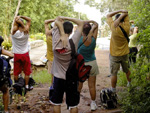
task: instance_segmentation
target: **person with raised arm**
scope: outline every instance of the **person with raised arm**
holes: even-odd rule
[[[111,80],[111,84],[112,88],[111,88],[114,93],[116,93],[117,74],[120,67],[120,63],[124,72],[126,73],[126,78],[127,76],[128,84],[127,84],[129,87],[131,80],[130,76],[129,63],[129,55],[128,57],[129,52],[128,41],[123,32],[122,29],[124,29],[124,33],[125,31],[128,37],[129,35],[130,24],[129,22],[128,11],[124,10],[118,10],[120,11],[109,12],[111,13],[107,14],[107,24],[108,24],[110,28],[112,33],[111,32],[110,49],[110,53],[109,57],[110,61],[110,66]],[[113,20],[112,16],[115,16],[115,19]]]
[[[48,19],[50,20],[45,20],[44,24],[45,22],[45,32],[46,36],[47,50],[47,55],[46,56],[48,60],[48,73],[51,74],[51,85],[53,80],[53,75],[51,73],[52,64],[53,60],[53,56],[52,43],[52,32],[54,25],[54,21],[56,20],[52,19]],[[49,25],[50,23],[50,27]]]
[[[29,48],[28,43],[29,35],[29,31],[31,23],[31,18],[24,16],[17,16],[15,19],[14,25],[13,26],[13,30],[11,35],[12,41],[12,45],[14,56],[14,81],[17,82],[18,80],[18,76],[22,71],[22,69],[25,75],[25,87],[27,91],[32,90],[33,88],[33,86],[29,86],[28,84],[29,80],[29,76],[31,73],[31,66],[29,54]],[[23,20],[27,21],[26,22],[26,24],[24,24]]]
[[[73,26],[74,25],[70,22],[73,22],[78,25],[77,29],[72,37],[73,42],[75,45],[77,51],[77,46],[83,29],[84,23],[84,21],[78,19],[67,17],[57,17],[55,21],[55,25],[52,32],[52,39],[53,47],[54,59],[53,61],[51,73],[54,75],[52,88],[53,86],[53,91],[51,94],[50,98],[50,102],[54,105],[53,109],[54,113],[61,113],[61,106],[63,99],[64,92],[66,92],[66,100],[67,108],[69,108],[70,112],[71,113],[78,113],[78,106],[80,98],[80,95],[78,91],[78,82],[77,80],[74,84],[74,88],[73,86],[70,92],[70,90],[65,91],[68,86],[66,84],[66,72],[68,68],[72,57],[71,56],[71,47],[69,41],[69,37],[72,32]],[[68,21],[65,21],[66,20]]]
[[[94,21],[86,21],[89,23],[85,23],[83,29],[82,35],[79,42],[78,47],[78,53],[82,55],[84,57],[85,65],[89,65],[93,67],[92,68],[90,72],[90,77],[88,78],[88,82],[89,90],[91,98],[91,110],[93,111],[97,109],[97,106],[95,101],[96,97],[96,75],[100,74],[99,73],[98,65],[97,65],[95,53],[96,42],[98,30],[98,23]],[[83,83],[79,82],[79,91],[80,93],[83,85]],[[91,22],[92,24],[92,25],[90,24]]]

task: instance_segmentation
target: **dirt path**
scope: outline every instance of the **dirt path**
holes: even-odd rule
[[[97,61],[99,68],[100,73],[97,77],[96,86],[97,90],[97,94],[96,100],[98,107],[99,108],[95,111],[91,111],[90,108],[90,98],[88,86],[87,81],[84,84],[81,94],[79,107],[79,113],[118,113],[122,111],[118,109],[111,110],[107,110],[101,107],[99,94],[101,89],[103,88],[110,87],[110,78],[106,76],[109,75],[109,51],[105,50],[96,50],[96,55]],[[22,103],[21,108],[20,110],[16,110],[16,106],[14,103],[10,105],[10,113],[53,113],[52,106],[48,101],[49,87],[49,85],[48,84],[44,84],[36,87],[26,95],[26,102],[24,103]],[[65,102],[64,101],[61,108],[62,113],[69,113],[69,111],[67,110]]]

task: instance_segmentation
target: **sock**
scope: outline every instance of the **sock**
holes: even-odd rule
[[[95,100],[91,100],[91,103],[95,103]]]
[[[25,85],[25,86],[28,90],[29,86],[29,85]]]

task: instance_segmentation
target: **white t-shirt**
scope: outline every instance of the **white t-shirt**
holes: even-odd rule
[[[28,52],[29,50],[28,42],[29,34],[26,34],[25,36],[24,32],[20,32],[20,30],[18,30],[18,32],[17,30],[15,34],[11,36],[12,40],[12,43],[13,53],[18,54],[23,54]]]

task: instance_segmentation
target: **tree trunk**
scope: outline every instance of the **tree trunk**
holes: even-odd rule
[[[22,0],[18,0],[18,5],[16,9],[14,18],[12,23],[11,32],[12,33],[14,23],[15,19],[18,14],[20,6]]]

